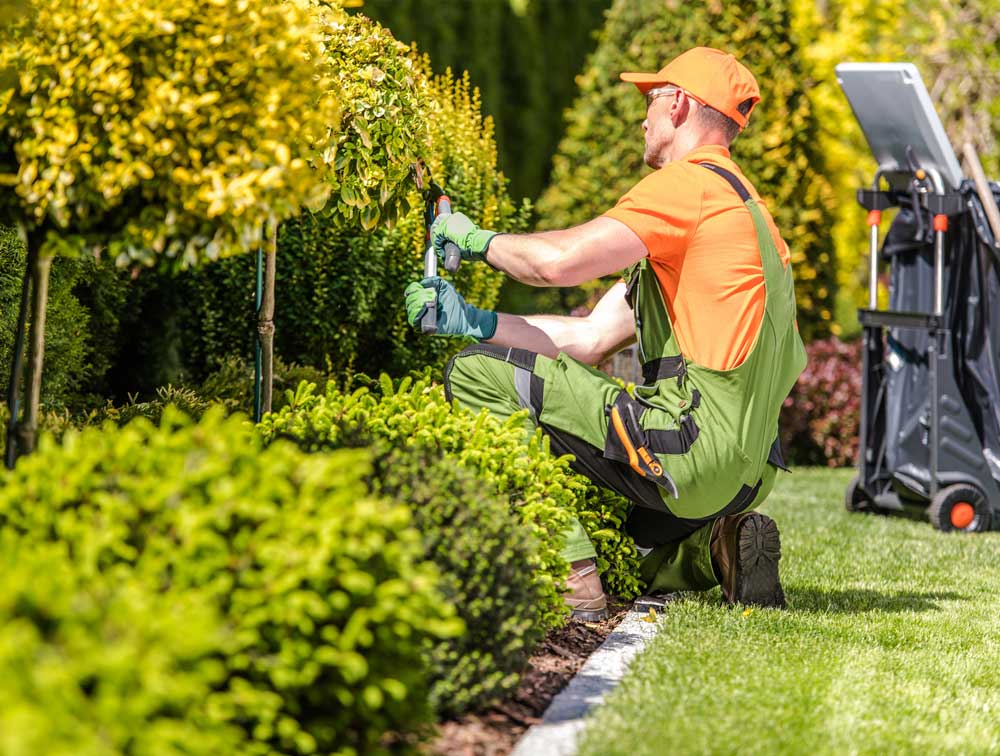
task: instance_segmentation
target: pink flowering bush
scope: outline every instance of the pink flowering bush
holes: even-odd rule
[[[784,404],[780,425],[783,444],[790,462],[801,465],[848,466],[854,464],[858,450],[860,413],[862,344],[861,340],[845,343],[834,337],[813,341],[807,347],[807,366]]]

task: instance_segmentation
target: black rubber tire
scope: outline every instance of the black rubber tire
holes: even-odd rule
[[[856,513],[861,512],[872,512],[875,510],[873,501],[871,499],[861,486],[860,477],[856,475],[851,480],[845,491],[845,507],[848,512]]]
[[[928,507],[927,514],[933,527],[943,532],[985,532],[991,528],[991,511],[986,497],[978,487],[966,484],[956,484],[941,489],[932,499]],[[960,502],[972,505],[974,512],[973,520],[965,527],[957,527],[952,520],[952,511]]]

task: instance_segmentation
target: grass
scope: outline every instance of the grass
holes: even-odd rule
[[[783,539],[782,577],[789,603],[788,611],[723,607],[719,590],[689,596],[659,616],[660,631],[604,705],[596,711],[582,739],[580,753],[585,756],[688,754],[1000,754],[1000,532],[976,535],[942,534],[923,521],[848,514],[841,503],[851,470],[802,469],[781,479],[763,510],[778,521]]]

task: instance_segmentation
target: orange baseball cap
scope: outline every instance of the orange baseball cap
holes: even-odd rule
[[[697,100],[723,113],[744,128],[748,122],[749,112],[745,115],[739,112],[738,105],[748,99],[753,99],[750,113],[760,100],[759,86],[752,73],[732,55],[713,48],[695,47],[681,54],[656,73],[621,73],[620,78],[624,81],[634,83],[643,94],[653,87],[673,84],[687,91]]]

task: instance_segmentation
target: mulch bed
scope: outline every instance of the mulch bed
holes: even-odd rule
[[[631,604],[611,602],[609,618],[599,623],[570,622],[565,626],[551,632],[541,643],[532,657],[519,685],[510,698],[483,712],[466,715],[456,720],[440,723],[438,736],[429,746],[428,753],[437,756],[504,756],[510,752],[520,737],[531,725],[539,723],[551,700],[559,693],[622,619]]]

